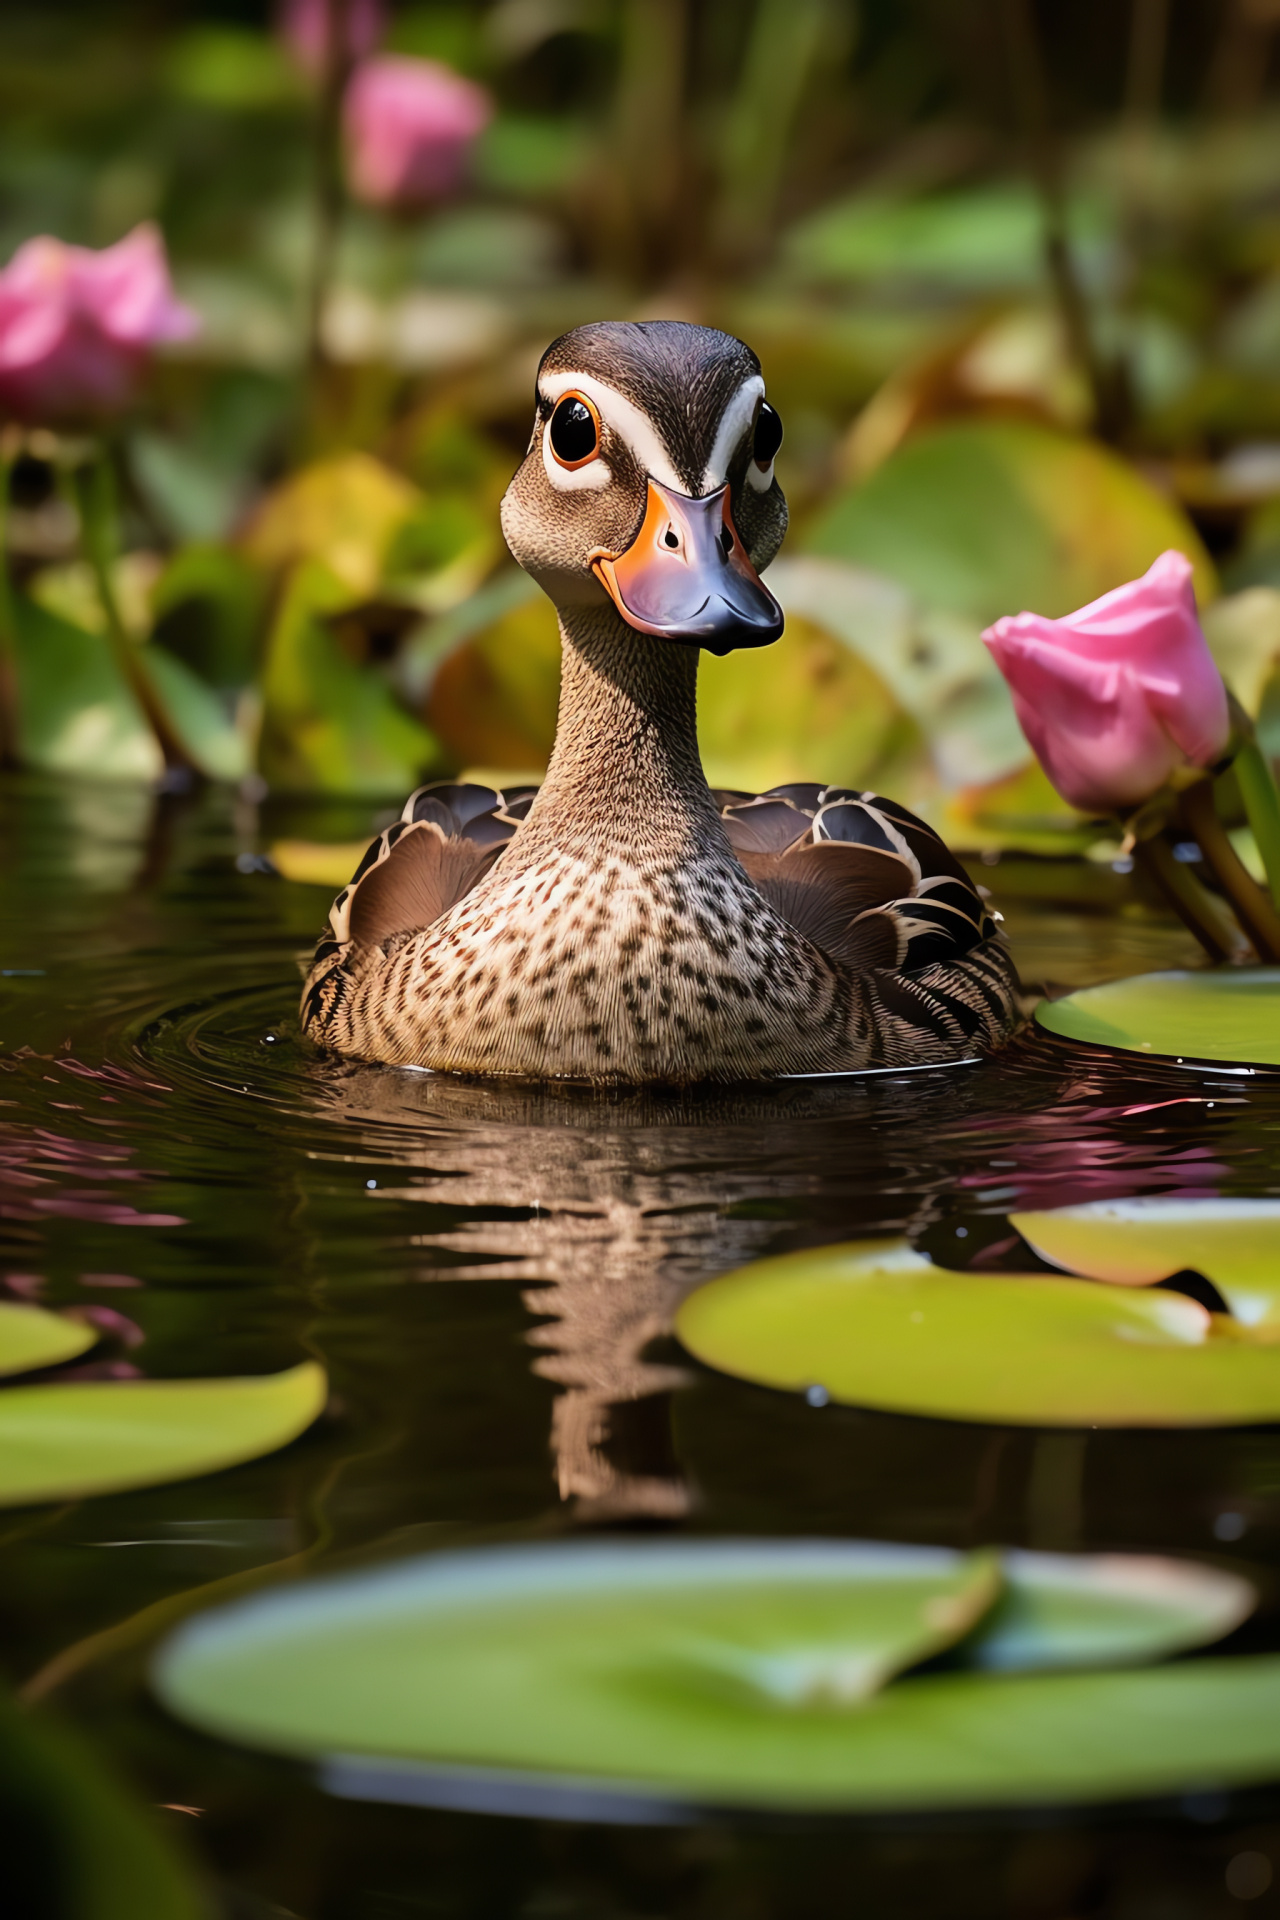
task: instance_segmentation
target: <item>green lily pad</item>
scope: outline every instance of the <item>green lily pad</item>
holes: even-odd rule
[[[690,1353],[723,1372],[784,1390],[819,1388],[836,1401],[935,1418],[1045,1427],[1242,1425],[1280,1420],[1280,1347],[1179,1293],[1106,1289],[1088,1281],[1029,1275],[961,1274],[934,1267],[904,1241],[867,1241],[764,1260],[703,1285],[682,1304],[675,1329]]]
[[[85,1497],[136,1487],[158,1485],[220,1470],[282,1448],[309,1427],[323,1407],[327,1391],[326,1373],[315,1362],[307,1362],[279,1374],[247,1378],[73,1382],[12,1388],[0,1393],[0,1505],[9,1507]]]
[[[1158,1659],[1224,1638],[1254,1611],[1258,1596],[1250,1581],[1213,1567],[1154,1556],[1048,1554],[1010,1549],[1001,1556],[1005,1585],[998,1602],[961,1649],[966,1666],[997,1672],[1122,1665]]]
[[[1036,1022],[1047,1031],[1081,1042],[1178,1059],[1280,1066],[1280,968],[1229,969],[1174,971],[1139,975],[1089,988],[1037,1007]]]
[[[1015,1214],[1010,1221],[1042,1258],[1071,1272],[1120,1285],[1147,1286],[1190,1268],[1211,1280],[1243,1326],[1280,1330],[1280,1201],[1263,1199],[1177,1199],[1152,1197],[1091,1203],[1063,1209]]]
[[[0,1305],[0,1375],[17,1374],[62,1363],[79,1355],[95,1344],[98,1334],[84,1323],[33,1306],[4,1303]]]
[[[447,1767],[518,1769],[547,1780],[729,1803],[832,1806],[913,1806],[1113,1797],[1199,1781],[1265,1778],[1280,1770],[1280,1659],[1205,1662],[1157,1674],[1014,1676],[969,1672],[903,1678],[870,1695],[864,1683],[869,1663],[882,1679],[921,1625],[946,1636],[989,1584],[989,1559],[936,1549],[821,1541],[609,1542],[446,1554],[255,1598],[188,1622],[161,1650],[152,1679],[168,1709],[217,1736],[312,1760],[354,1755]],[[1004,1630],[1010,1660],[1031,1652],[1036,1632]],[[1039,1611],[1042,1640],[1056,1632],[1052,1603]],[[1046,1560],[1040,1585],[1053,1586],[1053,1563]],[[1218,1629],[1236,1615],[1218,1604]]]

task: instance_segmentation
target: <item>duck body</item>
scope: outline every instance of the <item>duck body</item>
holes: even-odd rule
[[[926,825],[878,796],[806,785],[761,796],[710,792],[695,739],[698,648],[767,643],[781,631],[781,614],[758,578],[785,530],[785,507],[758,431],[763,386],[749,349],[712,329],[656,323],[576,330],[544,357],[531,449],[503,504],[507,543],[557,602],[564,650],[557,739],[544,785],[515,793],[444,784],[417,792],[338,897],[303,990],[302,1025],[315,1042],[345,1054],[468,1074],[682,1084],[939,1062],[1001,1043],[1019,1022],[1016,976],[1006,949],[965,871]],[[565,398],[594,415],[595,451],[580,420],[557,438],[577,461],[561,470],[549,438]]]

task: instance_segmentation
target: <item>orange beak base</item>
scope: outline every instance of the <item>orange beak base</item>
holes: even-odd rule
[[[782,609],[763,584],[740,541],[730,515],[727,486],[701,499],[683,495],[650,478],[644,519],[634,541],[620,554],[596,553],[591,568],[627,623],[637,630],[722,655],[737,648],[768,645],[780,637],[784,623]]]

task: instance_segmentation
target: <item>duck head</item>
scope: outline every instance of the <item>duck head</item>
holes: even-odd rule
[[[783,612],[758,575],[776,554],[787,525],[787,506],[772,465],[782,438],[781,421],[767,402],[758,359],[741,341],[714,329],[678,322],[588,324],[565,334],[548,348],[539,366],[534,426],[528,451],[502,502],[503,534],[515,558],[563,609],[612,602],[623,620],[643,634],[724,654],[735,648],[770,644],[783,632]]]

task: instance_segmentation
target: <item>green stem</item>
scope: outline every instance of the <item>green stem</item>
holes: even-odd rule
[[[1134,857],[1165,895],[1180,917],[1215,962],[1243,958],[1243,944],[1236,928],[1217,900],[1198,882],[1185,865],[1175,859],[1170,848],[1159,834],[1134,844]]]
[[[0,766],[19,765],[19,693],[17,675],[17,639],[16,618],[8,566],[8,519],[12,476],[16,455],[9,433],[0,433]]]
[[[1241,924],[1264,961],[1280,961],[1280,917],[1267,894],[1254,881],[1241,862],[1215,809],[1211,781],[1204,780],[1187,789],[1181,797],[1181,812]]]
[[[1238,750],[1234,763],[1243,804],[1262,859],[1273,904],[1280,908],[1280,799],[1268,760],[1255,740],[1246,740]]]
[[[118,669],[140,705],[161,750],[166,768],[192,770],[192,763],[179,734],[123,622],[112,576],[119,546],[115,482],[110,453],[105,450],[77,474],[83,550],[94,579],[109,644]]]

